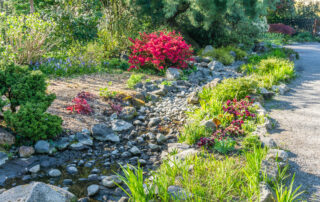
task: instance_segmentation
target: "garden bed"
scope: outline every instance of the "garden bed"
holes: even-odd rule
[[[55,93],[57,97],[52,104],[48,109],[48,112],[60,116],[63,120],[63,127],[65,131],[73,132],[79,132],[85,128],[89,128],[93,125],[99,123],[104,122],[106,116],[104,113],[108,105],[99,95],[101,88],[105,88],[107,86],[110,91],[117,91],[125,93],[129,95],[137,92],[127,87],[127,81],[132,73],[125,73],[125,72],[121,74],[110,74],[106,73],[85,75],[79,76],[72,78],[54,78],[49,80],[48,92]],[[66,108],[72,104],[72,99],[77,96],[81,92],[88,92],[94,95],[94,99],[88,101],[89,105],[93,108],[93,113],[89,116],[80,115],[69,111]],[[150,79],[152,80],[161,78],[159,76],[145,75],[145,79]],[[112,81],[112,86],[107,84]]]

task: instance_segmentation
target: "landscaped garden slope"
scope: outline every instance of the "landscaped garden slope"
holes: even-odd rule
[[[272,125],[263,107],[264,101],[277,94],[285,94],[288,90],[286,84],[296,76],[294,62],[299,55],[281,45],[294,41],[318,40],[316,36],[298,26],[294,28],[283,24],[268,24],[266,20],[275,12],[279,16],[288,5],[284,2],[264,1],[199,1],[195,0],[177,1],[138,1],[134,0],[92,1],[9,1],[0,4],[0,188],[0,200],[28,200],[35,195],[39,195],[43,201],[95,200],[100,201],[182,201],[292,201],[299,198],[299,189],[292,189],[295,178],[286,176],[288,156],[287,152],[277,147],[268,135]],[[292,16],[302,16],[311,8],[299,4]],[[24,193],[20,195],[11,194],[15,192]],[[299,8],[307,8],[301,13]]]

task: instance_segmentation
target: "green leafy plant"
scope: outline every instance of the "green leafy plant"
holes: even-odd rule
[[[132,74],[128,80],[127,81],[127,86],[132,89],[133,89],[136,84],[142,81],[142,80],[144,76],[145,75],[139,74]]]
[[[115,91],[110,91],[108,87],[104,87],[106,88],[100,88],[99,90],[99,94],[101,97],[110,98],[114,98],[118,93]],[[111,80],[109,83],[108,81],[108,86],[111,86],[112,84]]]
[[[217,141],[215,142],[214,149],[220,153],[225,154],[226,154],[234,150],[234,147],[236,143],[236,141],[231,139],[232,138],[228,138],[223,140]]]
[[[164,81],[161,83],[161,85],[172,86],[172,81],[166,81],[168,80]]]

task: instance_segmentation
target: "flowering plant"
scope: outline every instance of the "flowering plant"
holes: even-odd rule
[[[174,31],[172,32],[166,32],[163,31],[159,32],[154,32],[150,34],[140,33],[140,39],[138,38],[134,40],[130,38],[129,39],[133,44],[131,47],[132,52],[129,58],[129,63],[132,65],[129,67],[129,71],[134,68],[138,69],[146,66],[151,65],[158,69],[158,70],[162,70],[167,67],[172,67],[184,69],[188,67],[187,61],[191,61],[193,59],[191,57],[193,52],[191,49],[191,45],[188,45],[182,37]]]

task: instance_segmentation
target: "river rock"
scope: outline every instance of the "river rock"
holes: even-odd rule
[[[104,124],[97,124],[92,127],[92,136],[96,139],[100,141],[107,141],[116,142],[120,142],[120,140],[119,136],[116,135],[112,129],[108,127]]]
[[[189,94],[187,100],[188,104],[198,104],[199,102],[199,98],[196,92],[191,92],[193,93]]]
[[[74,166],[68,166],[66,169],[69,174],[73,175],[78,173],[78,169]]]
[[[40,165],[38,164],[34,166],[29,169],[29,172],[34,173],[38,173],[40,170]]]
[[[151,118],[149,122],[148,126],[151,127],[158,125],[161,121],[162,120],[158,117],[153,117],[155,118]]]
[[[35,145],[35,150],[37,153],[41,153],[48,154],[52,152],[52,148],[51,150],[50,145],[47,141],[41,140],[39,140]]]
[[[122,182],[117,175],[110,175],[112,176],[107,176],[102,179],[102,182],[103,186],[107,187],[108,188],[112,188],[116,187],[116,184],[114,183],[121,184]]]
[[[88,135],[81,133],[77,133],[75,136],[75,138],[78,142],[83,144],[84,145],[92,146],[93,144],[93,142],[89,135]]]
[[[112,130],[117,132],[121,132],[129,130],[133,128],[133,125],[130,123],[123,120],[117,119],[118,120],[114,120],[112,123]]]
[[[15,138],[12,134],[1,128],[0,129],[0,145],[6,145],[10,146],[14,144],[15,142]]]
[[[49,176],[52,177],[57,177],[61,176],[61,171],[57,169],[51,169],[48,173]]]
[[[29,146],[21,146],[19,149],[19,155],[21,158],[25,158],[29,157],[35,153],[35,151],[33,147]]]
[[[99,185],[98,185],[95,184],[91,185],[87,188],[88,196],[93,196],[98,193],[99,189]]]
[[[214,49],[212,45],[206,45],[203,51],[202,50],[202,55],[204,55],[208,53],[213,51]]]
[[[55,146],[58,150],[62,150],[66,149],[69,145],[71,141],[70,140],[68,137],[62,137],[57,141],[55,142]]]
[[[124,107],[121,112],[120,115],[121,118],[127,120],[131,120],[135,117],[137,113],[135,108],[133,107]]]
[[[141,152],[139,148],[135,146],[131,148],[130,151],[133,155],[137,155],[141,154]]]
[[[29,184],[17,186],[8,190],[3,192],[0,196],[1,201],[15,201],[36,202],[41,202],[39,201],[46,202],[71,202],[75,197],[73,194],[61,188],[51,185],[40,182],[33,182]]]

